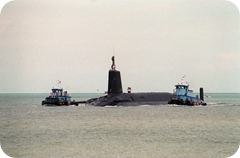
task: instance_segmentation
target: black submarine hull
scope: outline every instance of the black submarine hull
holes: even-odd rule
[[[168,102],[173,96],[173,94],[165,92],[153,92],[149,93],[124,93],[111,95],[99,97],[100,98],[93,98],[86,101],[87,106],[88,105],[95,106],[130,106],[149,105],[164,105],[168,104]]]
[[[114,57],[113,55],[112,60],[112,65],[110,71],[109,69],[108,78],[108,95],[97,98],[93,98],[86,101],[86,105],[99,106],[127,106],[148,105],[156,105],[167,104],[169,100],[173,97],[173,94],[165,92],[159,92],[139,93],[123,93],[122,86],[121,78],[121,74],[119,70],[117,72]]]

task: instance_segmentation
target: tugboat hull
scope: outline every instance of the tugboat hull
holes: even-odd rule
[[[65,106],[69,105],[68,101],[64,100],[60,100],[57,98],[53,98],[47,97],[46,99],[42,101],[42,105],[50,105],[55,106],[53,105],[58,106],[67,105]]]

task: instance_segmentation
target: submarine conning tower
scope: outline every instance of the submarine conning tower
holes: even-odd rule
[[[109,96],[111,94],[119,94],[123,93],[122,89],[121,76],[120,71],[117,71],[116,68],[114,56],[112,56],[112,63],[110,71],[109,69],[108,82],[108,92]]]

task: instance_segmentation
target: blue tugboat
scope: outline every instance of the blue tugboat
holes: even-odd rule
[[[71,102],[71,98],[67,92],[68,91],[63,91],[63,89],[61,88],[53,88],[51,94],[50,92],[50,96],[46,97],[45,100],[42,101],[42,105],[54,105],[59,106],[66,105],[64,106],[70,105]]]
[[[189,88],[189,84],[186,82],[184,82],[184,77],[182,77],[182,81],[179,83],[175,85],[175,90],[173,94],[175,96],[171,98],[168,103],[169,104],[185,105],[192,106],[202,105],[206,105],[208,104],[204,103],[204,99],[203,88],[200,88],[200,97],[199,99],[198,95],[194,96],[193,92],[194,91]]]

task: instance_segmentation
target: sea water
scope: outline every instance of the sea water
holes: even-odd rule
[[[240,143],[240,94],[236,93],[220,93],[212,94],[204,100],[208,103],[208,106],[201,106],[195,107],[170,105],[122,107],[96,107],[80,105],[76,106],[49,107],[41,105],[41,102],[48,94],[0,94],[0,141],[3,151],[8,155],[12,157],[32,157],[36,158],[53,157],[59,158],[63,157],[98,158],[159,158],[163,157],[180,158],[194,157],[205,158],[224,158],[233,155],[237,150]],[[72,94],[72,98],[77,101],[99,96],[99,94],[82,94]]]

